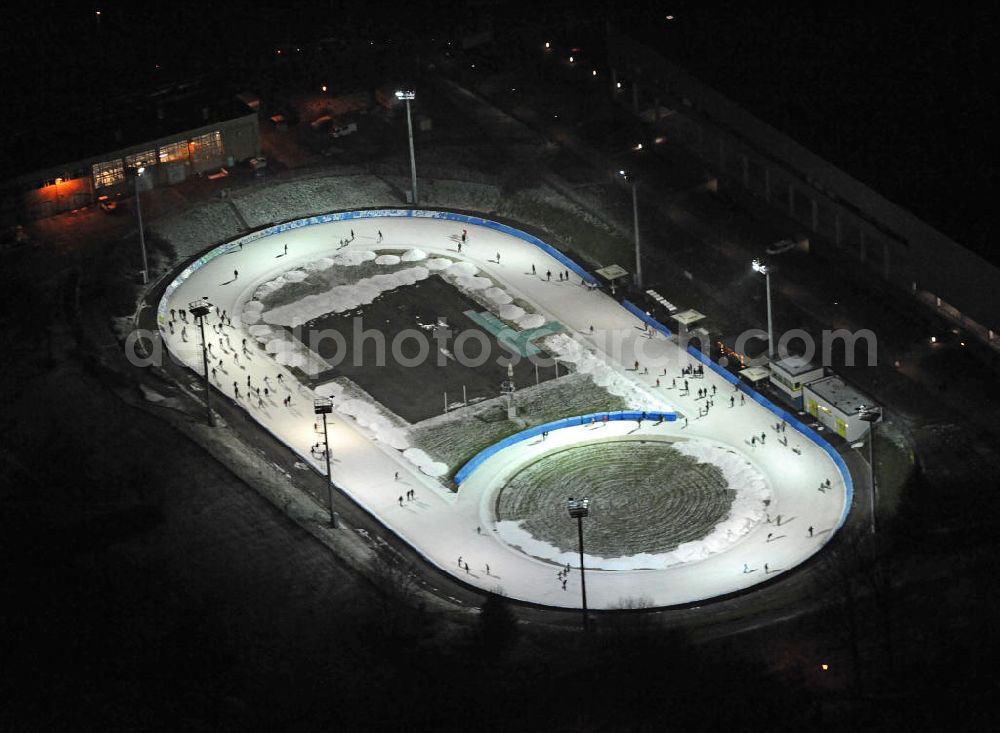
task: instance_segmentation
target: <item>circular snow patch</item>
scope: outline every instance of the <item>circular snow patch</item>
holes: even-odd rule
[[[264,309],[264,305],[262,302],[255,300],[251,300],[245,304],[243,309],[244,313],[249,312],[262,312]]]
[[[447,472],[448,468],[446,464],[439,462],[434,462],[429,464],[420,466],[420,470],[427,475],[434,477],[439,477],[445,475]]]
[[[385,266],[398,265],[401,260],[400,256],[392,254],[383,254],[385,255],[380,255],[375,258],[375,264]]]
[[[432,465],[434,462],[426,452],[417,448],[408,448],[403,452],[403,456],[412,463],[420,467]]]
[[[265,325],[253,325],[248,328],[248,332],[253,336],[257,337],[270,335],[272,331],[272,327]]]
[[[286,281],[292,283],[297,282],[301,282],[306,279],[307,273],[301,270],[291,270],[293,271],[286,272],[283,276]]]

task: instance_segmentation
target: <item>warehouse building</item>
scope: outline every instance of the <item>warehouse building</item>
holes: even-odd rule
[[[130,192],[136,170],[144,167],[143,188],[177,184],[192,176],[216,170],[260,155],[258,113],[242,100],[194,85],[180,85],[140,98],[124,99],[105,104],[117,111],[82,119],[69,115],[65,121],[54,121],[8,140],[4,150],[3,223],[8,226],[95,204],[102,195],[110,198]]]

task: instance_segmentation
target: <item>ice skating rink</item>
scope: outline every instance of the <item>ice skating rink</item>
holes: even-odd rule
[[[632,599],[654,607],[685,604],[739,591],[784,573],[819,551],[845,520],[853,494],[849,473],[817,435],[807,436],[791,420],[780,437],[773,427],[782,419],[751,395],[741,402],[732,384],[706,365],[703,378],[691,381],[691,392],[670,388],[682,368],[699,362],[662,333],[649,334],[640,319],[607,294],[585,285],[583,272],[532,237],[482,220],[447,213],[397,211],[339,213],[276,226],[212,249],[186,269],[169,285],[157,309],[160,332],[171,353],[197,373],[203,374],[198,326],[170,314],[204,297],[214,306],[206,321],[206,338],[213,346],[216,398],[232,400],[322,474],[326,462],[311,449],[323,437],[316,432],[313,399],[328,395],[335,403],[329,430],[333,482],[431,563],[465,583],[524,601],[559,607],[580,607],[577,555],[533,539],[508,522],[497,525],[496,496],[512,474],[557,449],[598,440],[644,439],[688,446],[698,459],[718,466],[737,495],[732,511],[708,536],[662,554],[587,558],[587,597],[592,608],[616,608]],[[554,342],[560,356],[636,409],[676,412],[678,420],[657,422],[620,421],[553,429],[545,439],[529,438],[487,456],[454,490],[439,478],[456,469],[413,445],[406,426],[385,417],[376,405],[329,382],[309,387],[296,374],[322,371],[324,364],[282,334],[330,309],[351,313],[385,292],[440,274],[461,291],[484,293],[498,304],[514,331],[557,321],[564,329]],[[369,263],[365,282],[273,311],[254,301],[329,265]],[[714,407],[701,417],[697,388],[714,389]],[[568,562],[573,566],[565,590],[556,573]],[[587,496],[588,486],[565,486],[567,495]],[[226,312],[233,326],[221,326],[215,308]],[[751,446],[750,436],[764,433],[767,442]],[[634,521],[642,522],[642,502],[636,499]],[[371,274],[381,261],[388,268],[385,275]],[[464,229],[469,233],[460,253],[457,247]],[[266,385],[269,395],[258,398],[256,388]],[[569,279],[557,280],[556,274],[569,270]],[[602,511],[599,503],[591,504],[594,517]],[[254,393],[247,397],[247,377]]]

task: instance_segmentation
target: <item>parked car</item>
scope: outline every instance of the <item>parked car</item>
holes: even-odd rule
[[[112,214],[117,210],[118,204],[117,200],[106,195],[102,195],[98,197],[98,205],[105,213]]]
[[[358,131],[358,124],[352,121],[340,124],[335,124],[330,131],[330,136],[336,138],[342,137]]]

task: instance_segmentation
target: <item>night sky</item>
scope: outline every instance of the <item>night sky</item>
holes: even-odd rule
[[[713,2],[646,3],[629,15],[637,21],[629,24],[629,31],[693,74],[794,139],[968,247],[1000,262],[1000,253],[993,248],[992,215],[974,205],[996,188],[996,171],[987,152],[987,136],[997,121],[997,76],[992,45],[997,11],[979,6],[937,6],[928,10],[920,6],[872,3],[856,14],[842,4],[778,2],[763,3]],[[664,6],[676,19],[666,22]]]
[[[597,5],[575,2],[438,2],[432,14],[418,3],[346,3],[330,2],[196,3],[183,1],[79,6],[72,10],[52,3],[25,4],[8,11],[9,27],[19,29],[9,46],[2,80],[7,99],[17,111],[13,124],[43,125],[81,105],[97,105],[119,93],[146,88],[227,65],[252,73],[261,56],[277,46],[329,36],[402,38],[461,33],[491,15],[507,27],[575,25],[565,36],[595,43],[582,22],[601,28],[606,17],[774,126],[970,248],[997,262],[988,226],[993,222],[973,202],[995,189],[996,173],[986,149],[988,132],[997,118],[995,65],[986,46],[995,34],[995,10],[943,6],[926,11],[912,5],[872,4],[856,15],[838,4],[717,2],[614,2]],[[100,23],[93,13],[103,7]]]

